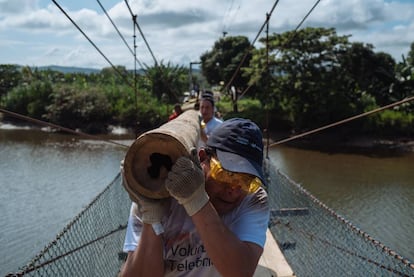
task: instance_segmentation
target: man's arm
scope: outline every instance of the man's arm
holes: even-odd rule
[[[263,250],[263,248],[256,244],[242,241],[223,224],[222,220],[217,213],[210,201],[209,203],[191,217],[199,233],[207,252],[216,268],[222,276],[252,276],[254,273]]]
[[[124,277],[131,276],[164,276],[163,248],[162,235],[156,235],[151,225],[149,224],[143,224],[143,227],[139,244],[136,250],[128,253],[128,257],[121,271],[120,276]]]

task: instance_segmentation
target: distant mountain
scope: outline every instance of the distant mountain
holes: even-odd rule
[[[32,69],[43,70],[49,70],[56,71],[64,73],[86,73],[84,74],[98,73],[102,70],[101,69],[87,68],[75,67],[61,66],[55,65],[51,65],[49,66],[36,66],[32,67]]]
[[[102,69],[90,68],[75,67],[67,66],[49,65],[47,66],[31,66],[32,71],[33,70],[41,70],[39,71],[49,70],[56,71],[64,73],[83,73],[85,74],[100,73]],[[195,68],[196,69],[192,69],[192,74],[197,75],[197,74],[201,74],[201,69]],[[138,69],[137,70],[137,74],[140,75],[145,75],[145,70],[141,68],[140,68]],[[133,73],[134,69],[129,69],[126,71]],[[17,68],[21,68],[24,66],[16,64]]]
[[[52,65],[48,66],[35,66],[31,67],[32,69],[43,70],[49,70],[56,71],[64,73],[82,73],[86,74],[97,73],[101,72],[102,69],[89,68],[75,67],[63,66]],[[137,69],[137,74],[143,75],[146,72],[142,69]],[[129,72],[134,72],[130,68]]]

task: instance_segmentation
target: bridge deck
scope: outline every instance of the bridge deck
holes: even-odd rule
[[[287,262],[278,245],[274,238],[269,229],[268,228],[266,235],[266,242],[263,253],[259,261],[254,277],[264,277],[269,276],[276,277],[291,277],[295,276],[290,266]]]

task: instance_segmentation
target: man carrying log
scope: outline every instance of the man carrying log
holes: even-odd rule
[[[267,195],[261,185],[265,182],[262,169],[263,155],[262,133],[256,124],[246,119],[234,118],[224,122],[214,130],[208,139],[205,148],[191,150],[190,157],[179,157],[172,166],[165,181],[165,187],[170,197],[159,199],[152,199],[128,189],[129,195],[134,202],[131,209],[124,246],[124,251],[129,254],[121,272],[122,276],[253,276],[264,246],[269,217],[269,209]],[[129,181],[124,177],[124,182]]]

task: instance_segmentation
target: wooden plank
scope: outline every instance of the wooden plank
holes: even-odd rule
[[[276,217],[276,216],[280,217],[295,216],[309,215],[309,209],[307,208],[281,208],[283,209],[276,210],[272,210],[271,213],[271,217]]]
[[[263,254],[260,259],[254,275],[254,277],[264,277],[269,276],[276,277],[291,277],[295,276],[290,266],[287,262],[277,243],[274,238],[269,229],[268,229],[266,233],[266,241]]]

